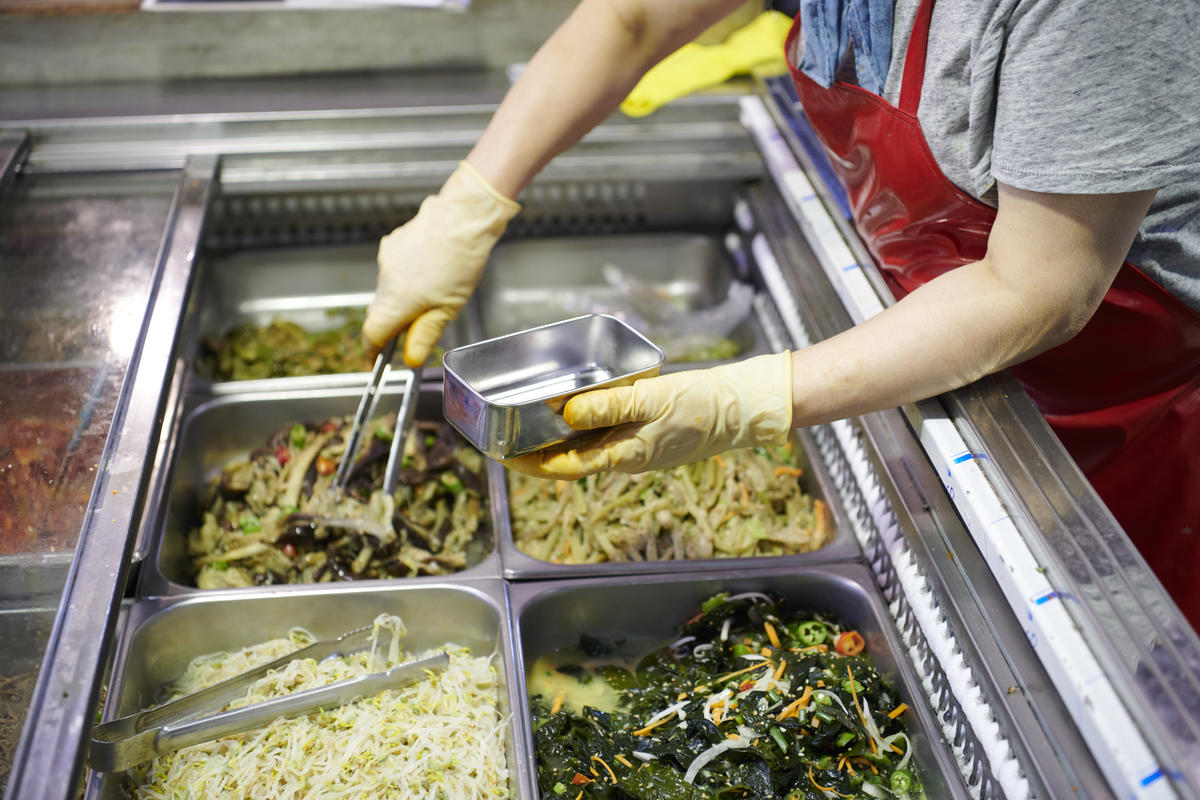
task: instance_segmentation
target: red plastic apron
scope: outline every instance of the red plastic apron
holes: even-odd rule
[[[1192,624],[1200,630],[1200,316],[1126,262],[1097,312],[1076,338],[1011,370],[1028,392]],[[983,257],[996,210],[961,191],[944,176],[927,144],[917,119],[933,0],[922,0],[905,58],[898,108],[856,86],[840,82],[825,90],[789,62],[801,30],[798,16],[785,44],[792,76],[803,108],[847,191],[856,225],[898,298],[944,272]]]

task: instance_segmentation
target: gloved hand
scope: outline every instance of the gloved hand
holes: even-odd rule
[[[506,467],[537,477],[571,480],[608,469],[629,473],[673,467],[705,458],[726,450],[765,444],[785,444],[790,431],[792,416],[792,383],[790,353],[783,352],[704,370],[688,371],[640,380],[630,386],[586,392],[570,399],[564,409],[564,418],[572,428],[586,430],[616,426],[611,430],[583,443],[576,441],[504,461]]]
[[[403,356],[407,365],[414,368],[424,363],[448,322],[454,319],[467,301],[479,279],[492,248],[502,235],[509,220],[521,209],[518,203],[500,194],[470,165],[462,161],[437,194],[425,199],[413,219],[382,238],[378,254],[379,275],[375,296],[369,307],[363,329],[364,344],[369,353],[377,352],[388,339],[408,327]]]

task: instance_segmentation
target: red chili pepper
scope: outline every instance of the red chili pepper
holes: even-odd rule
[[[319,475],[326,476],[335,473],[338,464],[332,459],[322,456],[321,456],[316,459],[316,468]]]
[[[852,656],[857,655],[862,652],[865,647],[865,641],[861,634],[855,630],[851,630],[838,635],[834,642],[834,646],[837,653],[846,656]]]
[[[756,681],[754,680],[747,680],[739,685],[739,692],[748,690],[750,688],[755,685]]]
[[[331,433],[337,430],[339,423],[335,420],[329,420],[322,425],[320,429],[321,433]]]
[[[275,449],[274,454],[281,466],[286,464],[290,460],[291,456],[289,449],[285,446],[281,445]]]
[[[591,782],[591,779],[581,773],[576,772],[571,781],[573,785],[582,785]]]
[[[284,544],[281,548],[282,552],[289,558],[294,558],[296,555],[296,549],[294,544],[290,542]]]

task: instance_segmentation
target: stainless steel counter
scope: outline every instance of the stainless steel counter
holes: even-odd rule
[[[84,767],[83,744],[111,656],[128,651],[134,633],[120,609],[126,597],[144,614],[163,595],[156,564],[141,564],[158,547],[183,420],[201,397],[223,392],[193,371],[204,322],[214,314],[204,277],[214,264],[333,244],[364,247],[405,218],[454,166],[486,122],[489,104],[370,107],[368,86],[341,107],[310,94],[291,106],[275,94],[270,112],[246,112],[244,95],[192,114],[54,118],[49,105],[0,121],[0,233],[0,268],[7,289],[0,313],[0,368],[15,374],[43,368],[69,379],[65,401],[32,416],[68,430],[61,444],[38,453],[44,490],[69,450],[96,462],[60,552],[13,556],[0,589],[5,636],[33,640],[10,672],[29,669],[29,650],[45,652],[6,798],[67,798],[78,790]],[[840,560],[867,566],[899,656],[917,676],[945,765],[952,797],[1197,796],[1200,659],[1196,636],[1128,548],[1129,544],[1019,389],[1002,375],[934,401],[811,429],[803,434],[850,548]],[[891,302],[804,142],[804,128],[778,84],[766,84],[760,96],[710,95],[684,101],[643,120],[612,119],[548,167],[526,193],[511,238],[688,232],[727,238],[734,270],[755,286],[756,347],[802,347],[850,326]],[[1020,521],[1001,538],[979,515],[994,507]],[[1131,721],[1120,753],[1100,717]],[[503,597],[507,581],[527,580],[499,563],[488,577]],[[352,375],[304,385],[327,394],[345,393]],[[32,412],[14,403],[8,382],[0,406],[9,419]],[[204,592],[172,582],[170,597],[202,601]],[[1056,602],[1040,603],[1026,591],[1041,577]],[[1056,625],[1071,635],[1053,643],[1036,640]],[[955,460],[957,446],[988,459]],[[41,375],[21,378],[41,397]],[[696,574],[729,568],[696,564]],[[108,790],[93,775],[88,791]],[[80,109],[103,104],[90,94]],[[497,88],[485,81],[476,99]]]

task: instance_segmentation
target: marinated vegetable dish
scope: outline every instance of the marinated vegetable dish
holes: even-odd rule
[[[756,448],[729,452],[690,465],[634,475],[613,472],[590,476],[574,482],[549,481],[510,472],[508,476],[513,536],[518,549],[535,558],[563,564],[783,555],[811,551],[824,545],[832,533],[828,510],[822,502],[805,493],[797,479],[802,471],[794,465],[793,445],[777,448]]]
[[[715,596],[704,602],[696,616],[681,627],[677,641],[642,658],[631,671],[606,660],[612,645],[586,636],[580,641],[585,658],[553,668],[534,666],[530,686],[539,789],[541,799],[630,798],[641,800],[701,800],[705,798],[755,798],[763,800],[825,800],[829,797],[918,798],[924,793],[911,761],[911,743],[903,725],[907,706],[874,667],[862,636],[828,617],[788,614],[777,597],[749,593]],[[613,706],[572,705],[560,684],[564,674],[579,685],[602,683],[613,693]]]
[[[251,458],[228,465],[210,488],[201,525],[189,533],[187,545],[199,588],[449,574],[481,560],[491,548],[487,506],[484,494],[484,458],[444,422],[415,421],[405,442],[397,492],[386,498],[381,489],[394,427],[394,416],[380,419],[369,427],[343,496],[331,488],[353,420],[346,416],[315,423],[300,423],[280,429]]]
[[[504,744],[505,724],[500,715],[497,670],[490,658],[473,656],[467,648],[448,643],[449,666],[425,679],[338,707],[292,719],[279,719],[264,728],[186,748],[141,765],[130,772],[131,794],[140,800],[193,797],[418,798],[506,798],[511,796]],[[399,617],[384,615],[375,620],[375,639],[370,650],[320,660],[300,659],[258,680],[247,695],[226,706],[231,709],[379,671],[436,653],[435,649],[407,657],[400,649],[398,637],[405,631]],[[233,652],[214,653],[194,659],[164,700],[181,697],[298,650],[316,640],[309,632],[294,628],[288,636]]]
[[[360,331],[366,314],[360,309],[331,309],[328,313],[335,326],[314,332],[288,321],[277,319],[265,327],[249,323],[240,325],[221,337],[209,337],[204,340],[197,368],[201,375],[218,380],[244,380],[368,371],[372,369],[373,361],[364,354]]]

